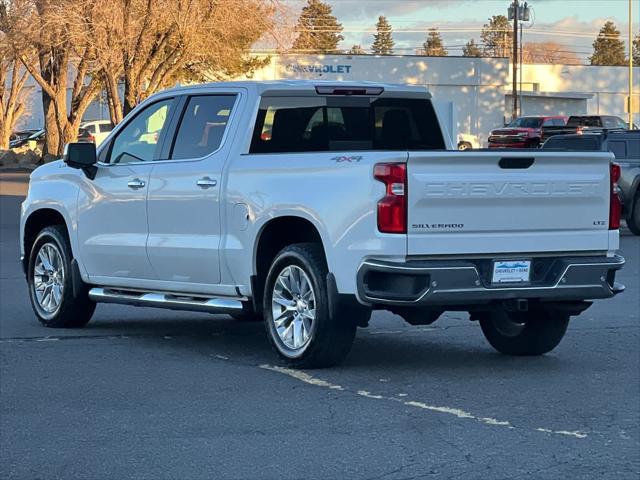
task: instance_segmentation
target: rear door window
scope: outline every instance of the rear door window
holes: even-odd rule
[[[311,97],[266,97],[262,99],[252,139],[250,153],[257,153],[381,150],[423,150],[444,149],[444,142],[433,106],[428,99],[413,99],[366,97]]]
[[[231,94],[227,95],[200,95],[190,97],[184,110],[177,132],[169,159],[193,159],[205,157],[220,147],[236,97],[236,95]]]
[[[104,124],[104,123],[99,125],[99,129],[101,133],[107,133],[113,130],[113,125],[109,124]]]

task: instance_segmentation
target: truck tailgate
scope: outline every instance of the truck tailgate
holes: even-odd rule
[[[518,152],[410,152],[408,162],[408,255],[442,255],[545,252],[607,251],[609,238],[608,225],[610,189],[609,162],[614,159],[610,153],[591,152],[561,153],[534,150]]]

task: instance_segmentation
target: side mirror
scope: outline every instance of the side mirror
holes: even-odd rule
[[[95,144],[86,142],[84,143],[70,143],[65,146],[63,160],[69,167],[83,170],[87,177],[93,180],[97,172],[97,168],[95,165],[97,162],[97,156]]]

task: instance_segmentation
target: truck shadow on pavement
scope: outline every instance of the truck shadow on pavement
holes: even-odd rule
[[[484,341],[481,333],[474,323],[450,329],[444,328],[432,328],[427,331],[410,328],[389,333],[371,328],[358,330],[353,349],[343,364],[336,369],[371,371],[375,369],[401,369],[406,373],[414,372],[445,371],[474,376],[485,376],[489,370],[493,373],[511,372],[526,365],[528,373],[550,372],[571,368],[572,362],[553,354],[540,357],[509,357],[496,353]],[[82,336],[128,339],[137,344],[153,348],[156,354],[161,350],[171,351],[180,350],[182,355],[193,357],[225,360],[248,366],[265,364],[283,365],[270,345],[262,322],[240,322],[223,315],[205,316],[188,318],[105,320],[96,319],[82,331]],[[50,334],[55,335],[56,331],[46,330]],[[449,334],[448,330],[455,330],[455,334]]]

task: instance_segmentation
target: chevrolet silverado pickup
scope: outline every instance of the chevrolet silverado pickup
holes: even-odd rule
[[[228,314],[240,320],[263,320],[273,348],[287,364],[301,368],[324,367],[340,363],[350,350],[358,326],[367,327],[372,310],[389,310],[414,325],[432,324],[444,311],[463,311],[479,322],[486,339],[497,351],[514,355],[540,355],[558,346],[572,317],[581,313],[596,299],[610,298],[625,288],[614,280],[625,259],[618,256],[620,203],[615,190],[619,169],[608,152],[496,151],[458,152],[442,126],[427,89],[417,86],[290,81],[221,83],[174,88],[152,96],[131,112],[98,147],[88,143],[68,144],[64,159],[41,166],[31,174],[28,196],[22,205],[20,246],[30,299],[37,319],[46,327],[84,327],[92,317],[97,301]]]
[[[542,128],[553,126],[564,126],[567,121],[567,117],[563,116],[525,116],[516,119],[503,128],[492,130],[488,138],[488,148],[538,148],[540,145]]]

